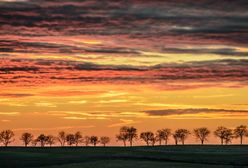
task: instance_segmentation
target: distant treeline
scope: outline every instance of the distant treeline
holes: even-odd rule
[[[192,135],[203,145],[207,141],[209,136],[211,132],[208,128],[204,127],[196,128],[192,132],[186,129],[177,129],[173,133],[171,129],[166,128],[158,130],[154,133],[150,131],[141,132],[138,136],[138,130],[134,127],[124,126],[120,128],[119,132],[116,136],[116,140],[123,142],[124,147],[125,145],[126,147],[128,142],[130,146],[133,146],[133,143],[139,139],[143,140],[147,146],[153,146],[157,144],[162,145],[162,144],[167,145],[170,138],[174,138],[175,145],[181,144],[184,145],[187,138]],[[60,131],[57,136],[41,134],[35,138],[30,132],[26,132],[21,135],[20,139],[25,147],[30,146],[35,146],[39,145],[43,147],[47,145],[51,146],[58,143],[62,146],[76,146],[81,145],[90,146],[88,145],[96,146],[97,144],[101,144],[105,147],[110,141],[110,137],[106,136],[99,137],[97,136],[82,136],[81,132],[71,133],[67,134],[65,131]],[[226,144],[230,144],[234,138],[239,138],[241,144],[243,144],[244,137],[248,137],[248,129],[246,125],[241,125],[233,129],[228,128],[221,126],[216,129],[213,133],[216,137],[220,139],[221,145]],[[11,130],[4,130],[0,132],[0,143],[6,147],[14,141],[14,132]]]

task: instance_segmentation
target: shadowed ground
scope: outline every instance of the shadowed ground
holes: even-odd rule
[[[231,168],[235,167],[239,168],[248,167],[248,146],[213,146],[215,145],[208,146],[188,145],[186,146],[172,146],[150,147],[106,147],[107,148],[99,147],[72,147],[60,148],[56,147],[50,148],[24,148],[18,147],[0,148],[0,167],[16,167],[20,168],[25,167],[59,168],[77,168],[81,167],[88,168],[107,168],[111,167],[118,168],[127,168],[132,167],[141,168],[164,167],[176,168],[178,167],[191,168],[189,167],[197,168],[201,167],[218,168]]]

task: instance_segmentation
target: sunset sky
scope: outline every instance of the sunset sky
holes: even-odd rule
[[[145,0],[14,0],[0,0],[0,129],[12,129],[16,135],[16,144],[20,143],[18,136],[23,132],[28,131],[35,134],[42,133],[56,135],[58,131],[63,130],[69,132],[81,131],[83,135],[109,135],[112,139],[112,145],[121,144],[116,142],[114,138],[121,126],[135,126],[140,132],[147,130],[155,131],[161,128],[186,128],[191,130],[196,127],[206,126],[212,130],[221,125],[233,128],[241,124],[248,125],[248,21],[247,0]],[[219,142],[213,137],[209,143]],[[195,138],[191,138],[188,142],[196,143]]]

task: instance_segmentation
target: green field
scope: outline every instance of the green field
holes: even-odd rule
[[[186,168],[230,168],[239,168],[248,167],[248,146],[215,146],[213,145],[209,146],[188,145],[184,146],[170,146],[148,147],[93,147],[70,147],[60,148],[56,147],[48,148],[24,148],[18,147],[0,148],[0,167],[3,168],[13,167],[20,168],[25,167],[60,168],[107,168],[111,167],[116,168],[145,168],[162,167],[177,168],[181,167]]]

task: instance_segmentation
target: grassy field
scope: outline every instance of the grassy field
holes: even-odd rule
[[[186,146],[171,146],[149,147],[104,147],[73,147],[59,148],[55,147],[51,148],[24,148],[18,147],[0,148],[0,168],[16,167],[15,168],[29,167],[52,168],[111,168],[109,167],[118,168],[151,168],[155,167],[158,168],[162,167],[177,168],[181,167],[186,168],[239,168],[248,167],[248,146],[213,146],[215,145],[207,146],[188,145]]]

